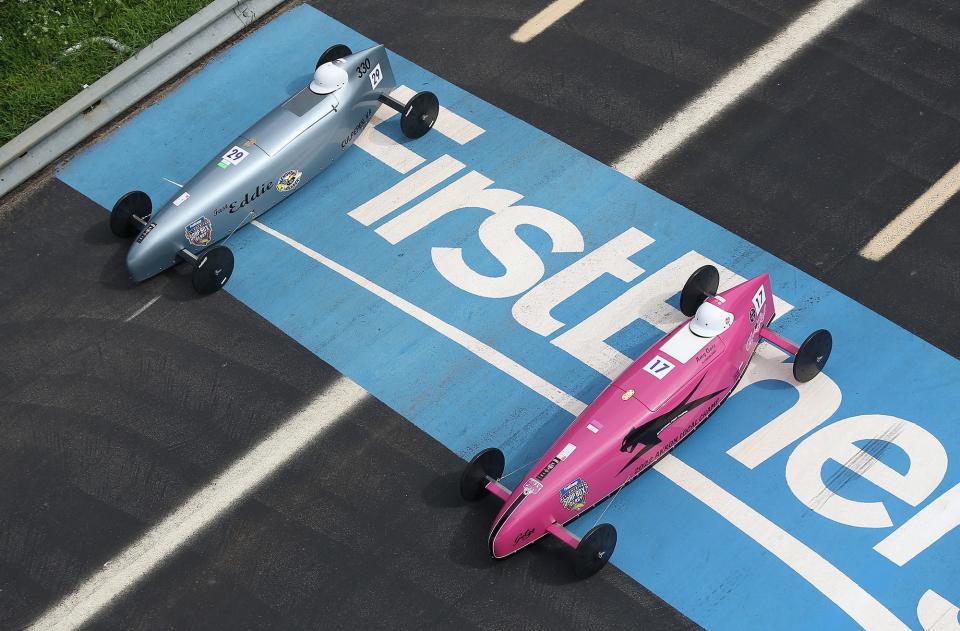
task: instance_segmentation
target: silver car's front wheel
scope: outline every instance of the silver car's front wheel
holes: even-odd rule
[[[234,256],[229,248],[222,246],[214,246],[200,255],[197,259],[192,274],[192,283],[195,290],[202,295],[211,294],[221,289],[229,279],[234,267]]]

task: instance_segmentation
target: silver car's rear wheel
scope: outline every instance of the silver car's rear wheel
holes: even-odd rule
[[[408,102],[401,116],[401,129],[405,136],[412,139],[420,138],[430,130],[436,121],[439,111],[439,101],[434,93],[426,91],[417,94]]]
[[[320,57],[316,63],[315,70],[325,63],[351,55],[352,53],[351,49],[347,46],[343,44],[336,44],[327,49]]]

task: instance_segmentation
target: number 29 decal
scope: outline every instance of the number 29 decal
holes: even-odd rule
[[[382,79],[382,73],[379,63],[369,72],[369,78],[371,83],[372,89],[375,89]]]

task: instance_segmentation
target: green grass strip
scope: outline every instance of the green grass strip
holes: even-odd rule
[[[210,0],[0,0],[0,145],[5,143],[68,100],[138,51],[207,5]],[[100,38],[109,38],[121,45],[119,51]],[[65,52],[78,44],[80,48]]]

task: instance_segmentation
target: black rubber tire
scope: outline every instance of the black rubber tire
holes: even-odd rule
[[[829,331],[822,329],[811,333],[800,346],[794,360],[793,371],[794,378],[799,382],[803,383],[811,380],[821,372],[829,358],[832,348],[832,337]]]
[[[719,287],[719,272],[713,265],[706,265],[696,270],[689,278],[682,289],[680,303],[681,312],[688,317],[694,316],[698,308],[708,298],[716,294]]]
[[[401,129],[405,136],[412,139],[420,138],[430,130],[436,121],[439,111],[439,101],[435,93],[424,91],[416,94],[407,104],[401,116]]]
[[[589,578],[602,569],[608,562],[614,551],[617,540],[617,534],[615,528],[609,524],[599,524],[590,530],[581,540],[574,553],[574,574],[579,579]]]
[[[327,49],[319,58],[315,66],[315,70],[325,63],[333,61],[340,58],[346,57],[352,54],[351,48],[343,44],[335,44]]]
[[[194,266],[192,274],[192,283],[195,290],[202,295],[208,295],[220,290],[226,284],[234,268],[234,257],[231,250],[224,246],[214,246],[201,254]]]
[[[128,238],[137,235],[145,226],[134,219],[135,215],[147,221],[152,213],[152,202],[149,196],[143,191],[131,191],[122,196],[115,204],[110,214],[110,228],[115,235],[122,238]]]
[[[501,450],[494,448],[487,448],[475,455],[462,472],[460,483],[461,496],[468,501],[476,501],[488,493],[486,486],[490,478],[496,480],[502,476],[505,464],[505,457]]]

